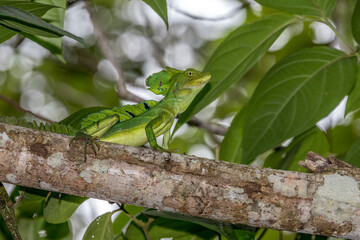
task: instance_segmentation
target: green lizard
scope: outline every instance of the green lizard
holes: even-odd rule
[[[72,114],[68,117],[58,123],[50,124],[42,124],[38,126],[34,123],[28,123],[21,119],[22,124],[17,124],[15,119],[9,122],[13,124],[52,132],[61,133],[72,136],[79,135],[74,138],[80,138],[84,135],[99,139],[101,141],[109,142],[134,146],[140,146],[148,142],[152,148],[160,150],[167,150],[170,137],[170,129],[177,114],[184,112],[190,104],[194,98],[210,79],[210,74],[201,72],[191,68],[183,71],[168,67],[164,70],[154,74],[146,79],[146,84],[149,90],[157,94],[166,95],[160,102],[151,100],[142,102],[135,105],[126,105],[122,107],[107,108],[99,107],[83,109]],[[157,144],[156,138],[164,133],[163,148]],[[0,122],[6,122],[6,119],[0,119]]]

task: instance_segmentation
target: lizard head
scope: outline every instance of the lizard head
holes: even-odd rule
[[[173,68],[167,67],[166,66],[166,70],[163,70],[159,72],[155,73],[147,78],[146,80],[146,84],[149,88],[147,89],[158,95],[160,94],[162,95],[166,95],[171,87],[174,81],[174,76],[175,76],[181,73],[182,71]]]
[[[185,111],[195,97],[200,91],[208,82],[211,76],[209,73],[204,73],[193,68],[189,68],[184,71],[182,71],[174,76],[171,88],[168,91],[167,98],[172,98],[178,103],[179,112]]]

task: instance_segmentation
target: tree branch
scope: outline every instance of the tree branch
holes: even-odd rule
[[[15,108],[21,111],[23,111],[32,115],[44,121],[49,122],[54,122],[49,119],[37,114],[22,107],[16,102],[15,101],[4,96],[0,94],[0,100],[1,100],[9,104]]]
[[[177,12],[191,18],[195,20],[212,21],[216,21],[225,20],[230,18],[234,16],[239,13],[240,13],[240,10],[247,8],[251,5],[250,4],[249,2],[245,2],[240,6],[230,11],[230,12],[223,16],[212,18],[197,16],[193,14],[187,12],[176,7],[172,5],[170,5],[168,6]]]
[[[189,124],[189,125],[197,127],[202,128],[214,134],[220,135],[224,137],[228,129],[226,127],[216,124],[212,123],[208,123],[204,121],[202,121],[196,118],[193,118],[186,123]]]
[[[98,46],[99,46],[102,53],[105,58],[110,61],[110,62],[116,70],[119,79],[118,80],[118,95],[120,98],[124,98],[128,100],[136,102],[140,102],[144,100],[128,91],[126,87],[126,84],[124,74],[122,69],[117,62],[108,45],[108,40],[105,34],[102,29],[98,24],[95,15],[93,7],[91,4],[89,0],[87,0],[86,2],[85,0],[85,5],[91,19],[93,25],[95,34],[98,40]]]
[[[84,164],[82,151],[76,147],[84,145],[78,141],[73,148],[68,146],[71,137],[28,129],[0,123],[0,181],[51,191],[96,198],[126,204],[131,204],[238,224],[315,234],[356,239],[360,238],[360,171],[347,175],[346,170],[323,175],[265,169],[166,152],[155,151],[148,149],[100,142],[101,148],[96,158],[90,153]]]

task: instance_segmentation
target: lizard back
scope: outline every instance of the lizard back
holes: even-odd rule
[[[111,109],[106,109],[99,112],[93,113],[84,118],[81,123],[81,129],[83,129],[93,124],[94,124],[103,119],[114,115],[118,115],[119,117],[119,122],[124,122],[138,116],[154,107],[158,102],[153,100],[149,100],[133,105],[126,105],[122,107],[115,107]]]

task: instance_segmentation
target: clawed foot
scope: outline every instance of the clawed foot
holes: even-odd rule
[[[82,132],[77,132],[75,137],[70,140],[70,145],[71,143],[72,145],[73,141],[80,140],[84,141],[84,160],[86,163],[87,155],[87,149],[88,145],[89,145],[96,155],[100,148],[100,146],[98,142],[98,138],[96,137],[92,137],[92,136]]]

